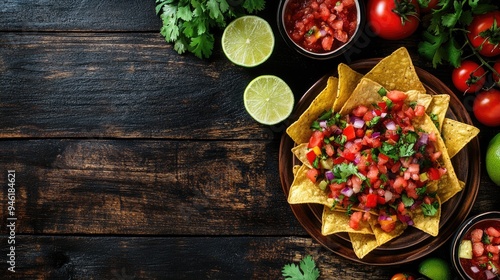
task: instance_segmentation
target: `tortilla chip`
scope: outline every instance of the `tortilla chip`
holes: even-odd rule
[[[433,216],[425,216],[420,208],[417,208],[419,209],[410,213],[412,213],[413,227],[414,227],[433,236],[437,236],[439,232],[439,224],[440,222],[442,205],[440,201],[438,195],[437,199],[440,205],[439,209],[438,207],[438,212]]]
[[[431,105],[427,108],[426,113],[430,115],[435,115],[437,119],[438,127],[438,128],[441,132],[442,128],[446,113],[448,109],[450,100],[450,96],[447,94],[440,94],[438,95],[432,95],[432,101]]]
[[[480,130],[473,126],[454,120],[447,118],[445,118],[443,122],[443,126],[441,131],[443,139],[446,145],[450,159],[454,156],[463,148],[474,138],[477,136]]]
[[[367,234],[373,234],[370,224],[366,221],[360,221],[359,229],[355,230],[349,226],[350,217],[345,210],[332,210],[328,207],[325,206],[323,211],[322,222],[322,235],[328,235],[341,232],[345,232]]]
[[[372,227],[372,229],[376,238],[378,246],[380,246],[401,235],[407,227],[408,226],[404,224],[398,221],[397,220],[395,229],[388,233],[381,229],[380,224],[378,224],[377,219],[372,219],[369,221]]]
[[[369,253],[378,247],[377,239],[376,239],[375,235],[371,234],[354,233],[348,232],[353,249],[353,250],[357,257],[361,259],[363,258]]]
[[[307,173],[308,167],[303,165],[298,169],[289,191],[288,203],[292,204],[311,203],[315,203],[325,205],[331,208],[333,204],[333,200],[328,198],[324,190],[322,190],[307,177]]]
[[[438,188],[437,193],[443,203],[447,201],[457,193],[463,189],[460,185],[448,153],[447,148],[436,126],[428,115],[425,115],[414,122],[418,123],[418,127],[429,133],[433,133],[436,135],[437,141],[438,150],[441,152],[441,156],[439,160],[442,165],[446,168],[447,172],[442,176],[438,182]]]
[[[296,144],[304,143],[308,142],[312,132],[310,128],[311,123],[317,119],[319,115],[326,111],[330,110],[335,99],[337,94],[338,83],[338,79],[334,77],[329,77],[327,81],[327,85],[311,103],[304,113],[300,116],[298,120],[293,123],[287,128],[286,132]]]
[[[407,100],[411,102],[417,102],[418,105],[422,105],[423,107],[427,109],[430,105],[431,104],[433,99],[432,96],[424,92],[419,91],[415,90],[410,90],[406,92],[407,96]]]
[[[383,87],[378,83],[372,80],[366,78],[362,78],[359,83],[354,90],[350,97],[345,103],[341,110],[340,109],[340,114],[343,115],[350,113],[352,110],[360,105],[369,105],[383,100],[381,95],[377,92]]]
[[[294,155],[305,165],[309,168],[313,168],[311,164],[307,158],[308,147],[308,143],[303,143],[293,147],[291,150]]]
[[[392,90],[396,89],[402,91],[417,90],[422,92],[426,92],[425,88],[418,77],[411,58],[406,48],[401,47],[388,56],[384,58],[365,75],[365,78],[371,79],[385,87],[388,90]]]
[[[363,76],[363,75],[355,71],[345,64],[341,62],[338,66],[338,71],[339,81],[338,85],[337,96],[333,105],[333,112],[339,112],[346,101],[350,96],[353,92],[356,87]]]

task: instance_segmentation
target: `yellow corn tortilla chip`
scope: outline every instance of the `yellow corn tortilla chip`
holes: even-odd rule
[[[311,123],[318,118],[319,115],[326,111],[330,110],[335,99],[337,94],[338,83],[338,79],[335,77],[329,77],[326,86],[311,103],[304,113],[300,116],[298,120],[293,123],[287,128],[286,132],[296,144],[304,143],[308,142],[312,132],[310,128]]]
[[[451,159],[454,156],[463,148],[474,138],[477,136],[480,130],[474,126],[451,119],[445,117],[443,124],[441,133]]]
[[[332,210],[328,207],[325,206],[323,211],[322,220],[322,234],[326,236],[332,234],[341,232],[345,232],[367,234],[373,234],[370,224],[366,221],[360,221],[359,229],[355,230],[349,226],[350,217],[345,210],[336,209]]]
[[[388,56],[384,58],[367,73],[364,77],[375,81],[383,86],[388,90],[392,90],[396,89],[402,91],[417,90],[422,92],[426,92],[425,88],[421,82],[417,74],[411,58],[406,48],[401,47]]]
[[[340,114],[343,115],[350,113],[353,109],[360,105],[369,105],[383,100],[378,92],[383,87],[378,83],[370,79],[362,78],[359,83],[354,90],[350,97],[345,103],[341,110],[340,109]]]
[[[288,203],[292,204],[311,203],[321,204],[330,207],[333,205],[333,200],[328,198],[325,192],[317,186],[307,177],[307,173],[308,167],[303,164],[297,171],[289,191],[288,199]]]
[[[425,108],[427,109],[430,105],[432,102],[432,96],[424,92],[423,92],[416,90],[410,90],[406,92],[407,96],[407,102],[415,102],[419,105],[421,105]]]
[[[339,81],[338,85],[337,96],[333,105],[333,112],[339,112],[346,101],[350,96],[363,76],[363,75],[350,68],[350,67],[343,63],[338,64],[338,73]]]
[[[437,199],[440,205],[437,212],[435,216],[425,216],[422,210],[419,208],[411,213],[413,222],[413,227],[414,227],[433,236],[437,236],[439,232],[439,226],[441,215],[441,204],[440,200],[438,195]]]
[[[308,143],[303,143],[295,146],[291,149],[293,154],[305,165],[309,168],[312,168],[312,166],[307,158],[308,147]]]
[[[426,113],[430,115],[434,115],[437,117],[438,127],[439,131],[441,131],[445,116],[448,109],[450,100],[450,96],[447,94],[439,94],[437,95],[432,95],[432,101],[429,107],[427,108]]]
[[[438,149],[441,153],[440,162],[448,171],[442,176],[438,182],[438,188],[437,193],[440,198],[442,203],[447,201],[457,193],[462,190],[449,156],[448,153],[447,148],[444,142],[438,129],[431,119],[428,115],[424,115],[424,116],[420,118],[415,120],[416,125],[420,128],[429,133],[434,133],[436,136]]]
[[[353,248],[353,250],[356,256],[360,259],[364,258],[366,255],[375,249],[379,246],[376,238],[375,235],[371,234],[353,233],[349,232],[348,234]]]

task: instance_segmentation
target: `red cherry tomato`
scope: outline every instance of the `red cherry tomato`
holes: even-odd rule
[[[479,93],[474,100],[473,105],[473,112],[477,120],[483,124],[487,126],[500,126],[500,90],[494,89],[490,89],[490,90]]]
[[[412,275],[407,273],[398,273],[393,276],[392,276],[391,280],[413,280],[416,278]]]
[[[439,0],[422,0],[420,1],[419,2],[420,6],[420,10],[421,14],[425,14],[431,12],[432,10],[432,9],[436,8],[436,7],[439,2]]]
[[[482,88],[486,81],[485,72],[484,68],[475,62],[470,60],[464,60],[459,67],[454,69],[452,73],[452,81],[455,87],[460,91],[466,93],[474,93],[478,91]]]
[[[474,16],[474,17],[471,23],[467,28],[468,31],[467,36],[473,47],[475,47],[482,56],[492,57],[500,54],[500,38],[499,40],[500,32],[499,26],[500,22],[500,11],[496,10],[487,13]],[[496,21],[496,24],[493,23]]]
[[[379,37],[390,40],[398,40],[408,37],[415,32],[419,25],[420,11],[417,0],[368,0],[367,7],[368,24],[370,25],[372,29]]]

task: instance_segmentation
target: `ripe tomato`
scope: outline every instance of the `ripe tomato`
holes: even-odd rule
[[[454,69],[452,73],[452,81],[455,87],[460,91],[466,93],[474,93],[478,91],[482,88],[486,81],[485,72],[484,68],[475,62],[470,60],[464,60],[459,67]]]
[[[467,28],[468,32],[467,34],[468,38],[471,43],[478,51],[482,56],[492,57],[500,54],[500,29],[498,26],[500,22],[500,11],[496,10],[483,14],[475,15],[471,23]]]
[[[490,89],[490,90],[479,93],[474,100],[473,105],[473,112],[477,120],[483,124],[487,126],[500,126],[500,90],[494,89]]]
[[[370,25],[372,29],[379,37],[390,40],[398,40],[408,37],[415,32],[419,25],[420,11],[417,0],[368,0],[367,7],[368,24]]]
[[[394,275],[391,279],[392,280],[414,280],[415,278],[414,276],[406,273],[398,273]]]
[[[432,11],[432,9],[436,8],[436,7],[439,2],[439,0],[421,0],[420,2],[419,0],[421,14],[423,14],[428,13]]]

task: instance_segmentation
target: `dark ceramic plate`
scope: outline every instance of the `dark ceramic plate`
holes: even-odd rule
[[[318,242],[331,251],[348,259],[362,263],[374,265],[392,265],[405,263],[415,260],[432,252],[438,248],[454,234],[456,229],[466,218],[476,198],[479,186],[480,176],[480,155],[478,138],[476,137],[468,145],[452,158],[452,162],[459,180],[466,182],[463,190],[442,205],[442,213],[438,237],[433,237],[417,229],[410,227],[399,237],[394,239],[373,251],[362,259],[358,259],[353,250],[347,234],[335,234],[324,237],[321,233],[321,218],[323,206],[314,204],[302,204],[290,205],[295,216],[307,232]],[[422,69],[416,68],[417,73],[429,94],[449,94],[451,98],[449,108],[446,117],[460,121],[468,124],[472,124],[470,117],[460,101],[449,88],[434,76]],[[295,144],[285,132],[281,140],[279,155],[279,165],[282,188],[287,198],[293,179],[292,169],[294,165],[300,164],[299,160],[292,155],[291,149]],[[324,76],[313,85],[303,96],[297,104],[293,115],[297,118],[304,112],[312,101],[325,87],[329,76],[338,75],[335,71]],[[351,68],[361,73],[367,73],[381,59],[371,59],[351,64]]]

